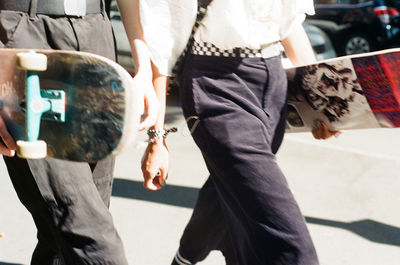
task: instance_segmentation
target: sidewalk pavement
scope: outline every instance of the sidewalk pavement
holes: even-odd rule
[[[278,161],[301,208],[305,217],[320,258],[321,265],[400,265],[400,129],[377,129],[371,130],[347,131],[338,138],[325,141],[314,140],[310,134],[287,134],[283,145],[278,155]],[[165,265],[169,264],[177,248],[180,236],[191,214],[198,190],[207,178],[207,172],[199,152],[185,127],[181,112],[174,98],[169,98],[167,122],[168,126],[177,126],[180,132],[168,135],[168,144],[170,151],[170,170],[168,184],[163,190],[156,192],[146,191],[142,186],[142,178],[140,170],[140,160],[145,148],[144,133],[138,135],[135,147],[118,157],[117,161],[111,208],[115,224],[125,244],[126,251],[130,264],[151,265]],[[3,161],[0,165],[0,230],[4,235],[0,240],[0,265],[10,265],[29,264],[30,256],[36,242],[34,225],[30,216],[20,204],[11,185]],[[214,252],[200,265],[218,265],[225,263],[220,253]]]

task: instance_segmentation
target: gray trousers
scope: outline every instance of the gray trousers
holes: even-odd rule
[[[24,160],[16,157],[12,158],[4,157],[10,177],[20,200],[31,213],[37,228],[38,244],[33,254],[31,264],[38,265],[56,264],[75,265],[83,264],[120,265],[127,264],[123,247],[121,240],[114,226],[108,207],[111,195],[114,164],[114,158],[109,159],[93,164],[63,161],[50,158],[39,160]],[[111,25],[105,14],[91,14],[82,18],[52,17],[44,15],[29,14],[21,12],[0,10],[0,47],[17,48],[60,49],[85,51],[95,53],[115,60],[115,50]]]
[[[220,57],[191,55],[187,58],[181,80],[180,92],[184,114],[190,128],[196,125],[192,134],[202,153],[210,173],[210,177],[200,191],[199,197],[190,220],[186,227],[180,242],[180,247],[174,264],[193,264],[204,259],[211,250],[221,250],[225,257],[228,265],[318,265],[317,256],[303,216],[277,163],[275,155],[282,140],[285,128],[286,76],[279,57],[266,59],[256,58],[241,59]]]

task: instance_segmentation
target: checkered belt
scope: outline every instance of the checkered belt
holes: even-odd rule
[[[254,57],[263,58],[268,58],[277,56],[281,54],[281,47],[279,42],[272,43],[264,46],[260,49],[240,48],[235,48],[226,50],[220,49],[214,45],[210,43],[203,43],[205,42],[199,43],[194,40],[191,50],[191,54],[197,55],[208,56],[220,56],[225,57],[246,58],[250,58]]]

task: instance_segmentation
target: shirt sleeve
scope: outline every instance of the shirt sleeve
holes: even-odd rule
[[[140,18],[145,40],[149,48],[151,55],[151,59],[162,75],[171,75],[172,69],[176,61],[186,46],[188,40],[196,17],[197,5],[197,1],[181,0],[140,0]]]
[[[280,35],[281,39],[286,38],[290,34],[292,29],[294,25],[300,24],[304,22],[306,14],[311,15],[315,15],[313,0],[282,0],[282,8],[283,6],[282,13],[283,13],[282,18],[280,25]]]

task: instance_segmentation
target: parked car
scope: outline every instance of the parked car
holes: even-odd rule
[[[334,48],[331,42],[329,37],[322,30],[315,26],[307,23],[303,23],[304,28],[312,46],[315,55],[317,60],[320,61],[326,59],[333,58],[337,56]],[[282,63],[285,68],[293,66],[292,65],[284,53],[283,56]]]
[[[129,43],[122,23],[121,18],[116,2],[112,0],[110,15],[113,28],[116,40],[117,48],[117,52],[118,62],[127,69],[130,73],[134,73],[134,67],[131,55],[131,51]],[[335,51],[329,38],[322,30],[317,27],[307,23],[303,23],[304,27],[309,38],[315,53],[317,60],[321,60],[336,57]],[[287,58],[283,58],[282,62],[285,67],[289,67],[290,63]]]
[[[303,23],[304,28],[309,38],[315,54],[317,60],[322,60],[336,57],[336,53],[332,44],[327,34],[317,27],[307,23]]]
[[[346,55],[373,51],[400,45],[400,23],[399,14],[400,0],[315,0],[315,15],[307,17],[306,22],[318,27],[328,35],[332,42],[338,55]]]

